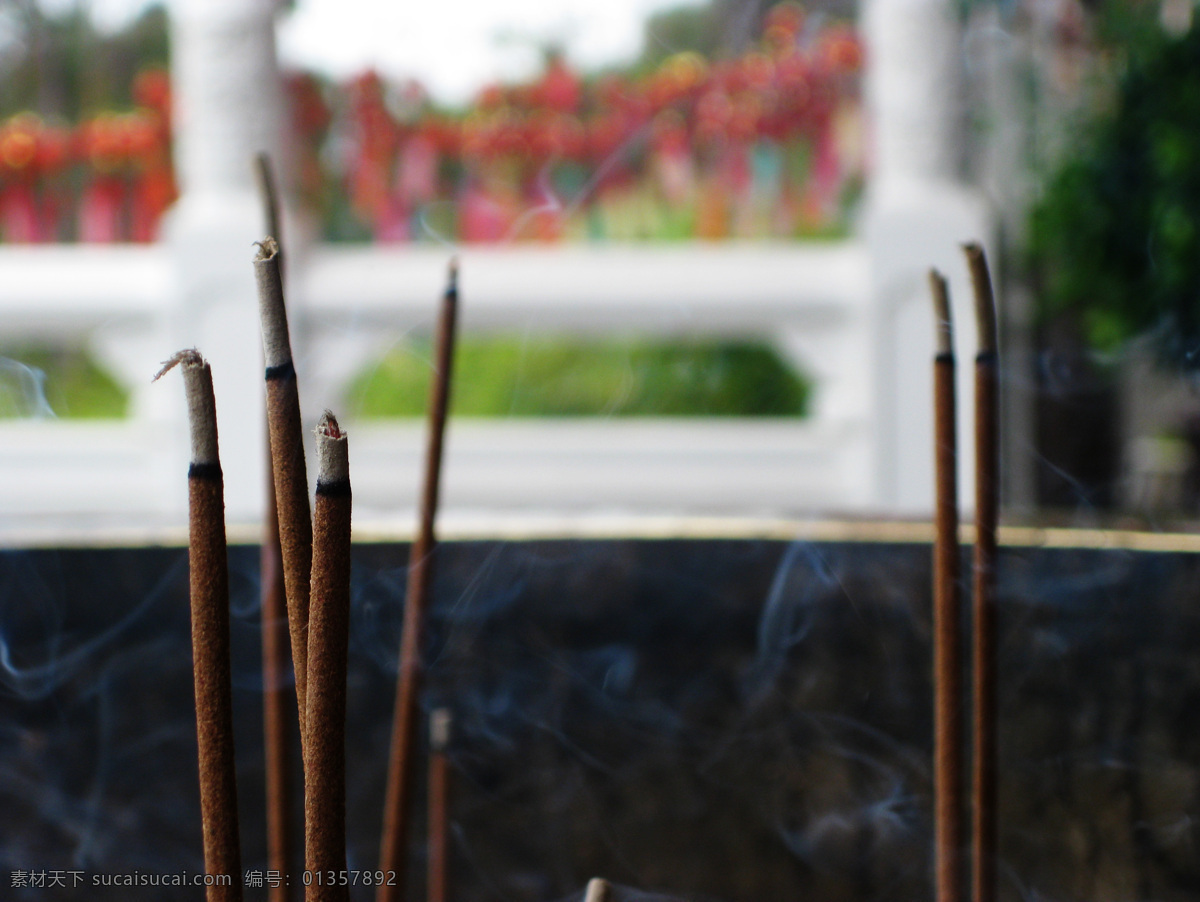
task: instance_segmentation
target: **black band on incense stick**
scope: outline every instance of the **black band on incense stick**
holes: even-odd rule
[[[280,365],[267,367],[265,371],[265,379],[269,381],[274,380],[281,380],[295,377],[296,373],[292,360],[289,360],[285,363]]]
[[[200,463],[194,462],[189,465],[188,476],[189,479],[196,479],[220,481],[223,477],[222,470],[219,463]]]

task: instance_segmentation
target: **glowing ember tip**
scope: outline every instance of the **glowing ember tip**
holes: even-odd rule
[[[329,410],[325,410],[318,424],[316,431],[318,435],[327,438],[337,440],[342,438],[346,435],[341,429],[333,413]]]

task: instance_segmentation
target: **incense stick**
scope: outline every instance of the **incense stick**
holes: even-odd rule
[[[305,894],[308,900],[348,899],[348,887],[322,881],[318,875],[343,872],[346,868],[345,810],[346,803],[345,736],[350,578],[351,522],[351,493],[346,435],[328,410],[317,427],[318,478],[316,492],[308,661],[309,671],[306,756],[305,761],[305,817],[306,869],[314,877]]]
[[[287,682],[288,660],[288,628],[277,517],[273,490],[269,494],[260,559],[261,572],[261,618],[264,692],[264,742],[268,869],[285,876],[290,868],[292,852],[289,719]],[[283,880],[267,889],[269,902],[285,902],[292,896],[287,882]]]
[[[436,339],[436,368],[431,387],[428,437],[418,531],[411,549],[397,684],[380,856],[380,869],[397,875],[391,886],[381,885],[377,892],[377,902],[394,902],[404,895],[409,798],[413,781],[417,699],[422,673],[421,655],[425,616],[431,582],[431,558],[435,545],[434,523],[438,500],[444,431],[450,391],[457,313],[457,262],[452,260],[438,323]]]
[[[973,692],[975,709],[973,737],[973,832],[975,848],[972,895],[974,902],[991,902],[995,898],[997,854],[997,743],[995,570],[999,491],[998,420],[998,349],[995,300],[983,248],[974,243],[964,246],[972,278],[980,343],[975,368],[975,402],[976,532],[973,589],[974,593]]]
[[[592,878],[588,883],[585,894],[584,902],[610,902],[611,896],[611,885],[605,880],[601,878]]]
[[[934,363],[935,480],[934,609],[934,641],[935,881],[937,902],[960,902],[963,891],[963,841],[964,837],[963,770],[964,742],[962,718],[962,625],[959,568],[955,370],[952,320],[946,280],[933,269],[929,274],[937,324],[937,352]]]
[[[280,209],[274,173],[269,155],[263,151],[255,155],[254,166],[255,174],[263,207],[264,223],[266,234],[272,236],[279,246],[279,257],[282,265],[282,255],[283,237],[281,225]]]
[[[450,738],[452,720],[450,710],[440,707],[432,712],[430,719],[430,755],[428,779],[428,829],[427,902],[448,902],[449,849],[449,810],[450,778],[447,752]]]
[[[296,374],[293,365],[287,317],[279,268],[279,249],[275,240],[268,236],[259,246],[254,265],[260,308],[266,370],[267,412],[281,548],[302,750],[306,741],[307,641],[313,541]]]
[[[211,902],[236,902],[242,898],[242,886],[233,731],[229,611],[229,586],[223,498],[223,479],[219,460],[216,415],[210,367],[196,350],[181,351],[165,363],[156,380],[175,366],[181,364],[187,401],[191,442],[191,460],[188,474],[189,496],[189,577],[193,660],[205,872],[211,875],[230,875],[230,886],[208,886],[205,896]]]
[[[268,870],[284,875],[289,872],[292,853],[289,718],[286,681],[289,665],[288,624],[273,463],[268,425],[266,463],[267,491],[263,538],[260,552],[261,616],[264,697],[264,743]],[[279,215],[276,191],[269,157],[261,152],[254,162],[260,188],[266,232],[279,240]],[[292,896],[288,880],[281,880],[268,887],[268,902],[286,902]]]

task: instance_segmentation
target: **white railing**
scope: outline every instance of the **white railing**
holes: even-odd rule
[[[444,501],[450,510],[629,510],[681,512],[772,513],[862,507],[862,478],[853,465],[863,461],[867,408],[832,408],[822,397],[863,395],[861,357],[854,353],[814,373],[819,395],[814,417],[801,421],[684,420],[490,421],[451,423]],[[154,365],[175,348],[173,321],[190,321],[179,310],[169,249],[158,248],[0,248],[0,333],[6,340],[45,336],[88,341],[135,386],[135,414],[125,423],[0,422],[0,466],[14,477],[0,491],[0,515],[7,525],[55,516],[139,518],[153,522],[178,522],[183,504],[177,390],[146,384]],[[762,336],[788,344],[865,342],[866,258],[860,245],[786,245],[469,249],[461,253],[463,331]],[[340,398],[347,377],[408,331],[429,329],[449,257],[443,249],[318,247],[291,267],[294,336],[307,416]],[[404,520],[415,504],[423,424],[356,424],[354,447],[356,495],[363,517]],[[227,426],[241,399],[218,394],[224,456],[237,455],[237,434],[255,426]],[[233,519],[254,519],[262,493],[243,490],[228,502]],[[257,381],[244,389],[248,399],[261,390]]]
[[[812,510],[928,512],[932,490],[928,363],[933,343],[925,272],[932,265],[949,274],[959,322],[969,322],[965,270],[956,245],[967,240],[988,240],[990,218],[980,195],[957,182],[962,57],[958,18],[948,0],[867,0],[860,19],[869,61],[865,82],[874,162],[859,241],[827,246],[693,245],[663,248],[579,247],[463,251],[464,329],[766,336],[803,362],[818,391],[811,419],[787,423],[639,421],[452,423],[445,493],[449,508],[799,512]],[[0,423],[0,520],[16,524],[57,517],[182,522],[186,446],[180,390],[145,384],[160,359],[182,346],[199,346],[214,365],[228,513],[234,521],[253,522],[262,510],[264,442],[260,359],[250,262],[252,241],[263,234],[248,158],[257,150],[283,150],[282,105],[271,31],[278,4],[272,0],[181,0],[171,8],[175,167],[182,193],[168,220],[164,244],[147,248],[0,248],[0,339],[63,336],[85,341],[135,389],[132,419],[117,425]],[[306,417],[336,404],[347,375],[407,330],[429,329],[449,252],[440,249],[289,248],[293,333]],[[351,433],[357,512],[410,523],[421,425],[371,425]],[[970,484],[970,400],[965,366],[960,385],[961,486]],[[969,336],[960,339],[963,360],[974,353]]]

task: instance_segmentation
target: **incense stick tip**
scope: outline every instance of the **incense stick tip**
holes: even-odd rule
[[[261,262],[274,259],[279,254],[279,246],[275,238],[271,236],[266,236],[263,240],[254,242],[257,249],[254,262]]]
[[[318,437],[334,440],[342,440],[346,438],[346,433],[341,428],[334,414],[330,410],[326,409],[323,413],[318,423],[315,431]]]
[[[435,752],[444,752],[448,746],[450,741],[452,725],[452,714],[448,708],[437,708],[430,714],[430,745]]]
[[[162,362],[161,368],[152,378],[152,383],[157,381],[177,365],[192,366],[205,366],[206,362],[198,350],[194,348],[190,348],[179,351],[167,360]]]
[[[975,309],[979,338],[979,349],[981,353],[995,352],[997,348],[997,314],[994,290],[985,251],[979,243],[971,242],[963,245],[963,250],[967,257],[974,291]]]
[[[318,469],[317,484],[317,495],[349,495],[349,467],[347,434],[340,426],[332,413],[326,409],[316,428]]]
[[[457,291],[458,284],[459,264],[459,259],[456,254],[450,258],[448,265],[448,283],[447,290],[452,292]]]
[[[928,275],[934,307],[938,354],[949,354],[953,352],[953,328],[952,311],[949,298],[947,279],[935,268],[931,268]]]
[[[611,898],[611,884],[606,880],[597,877],[589,880],[585,893],[584,902],[610,902]]]

